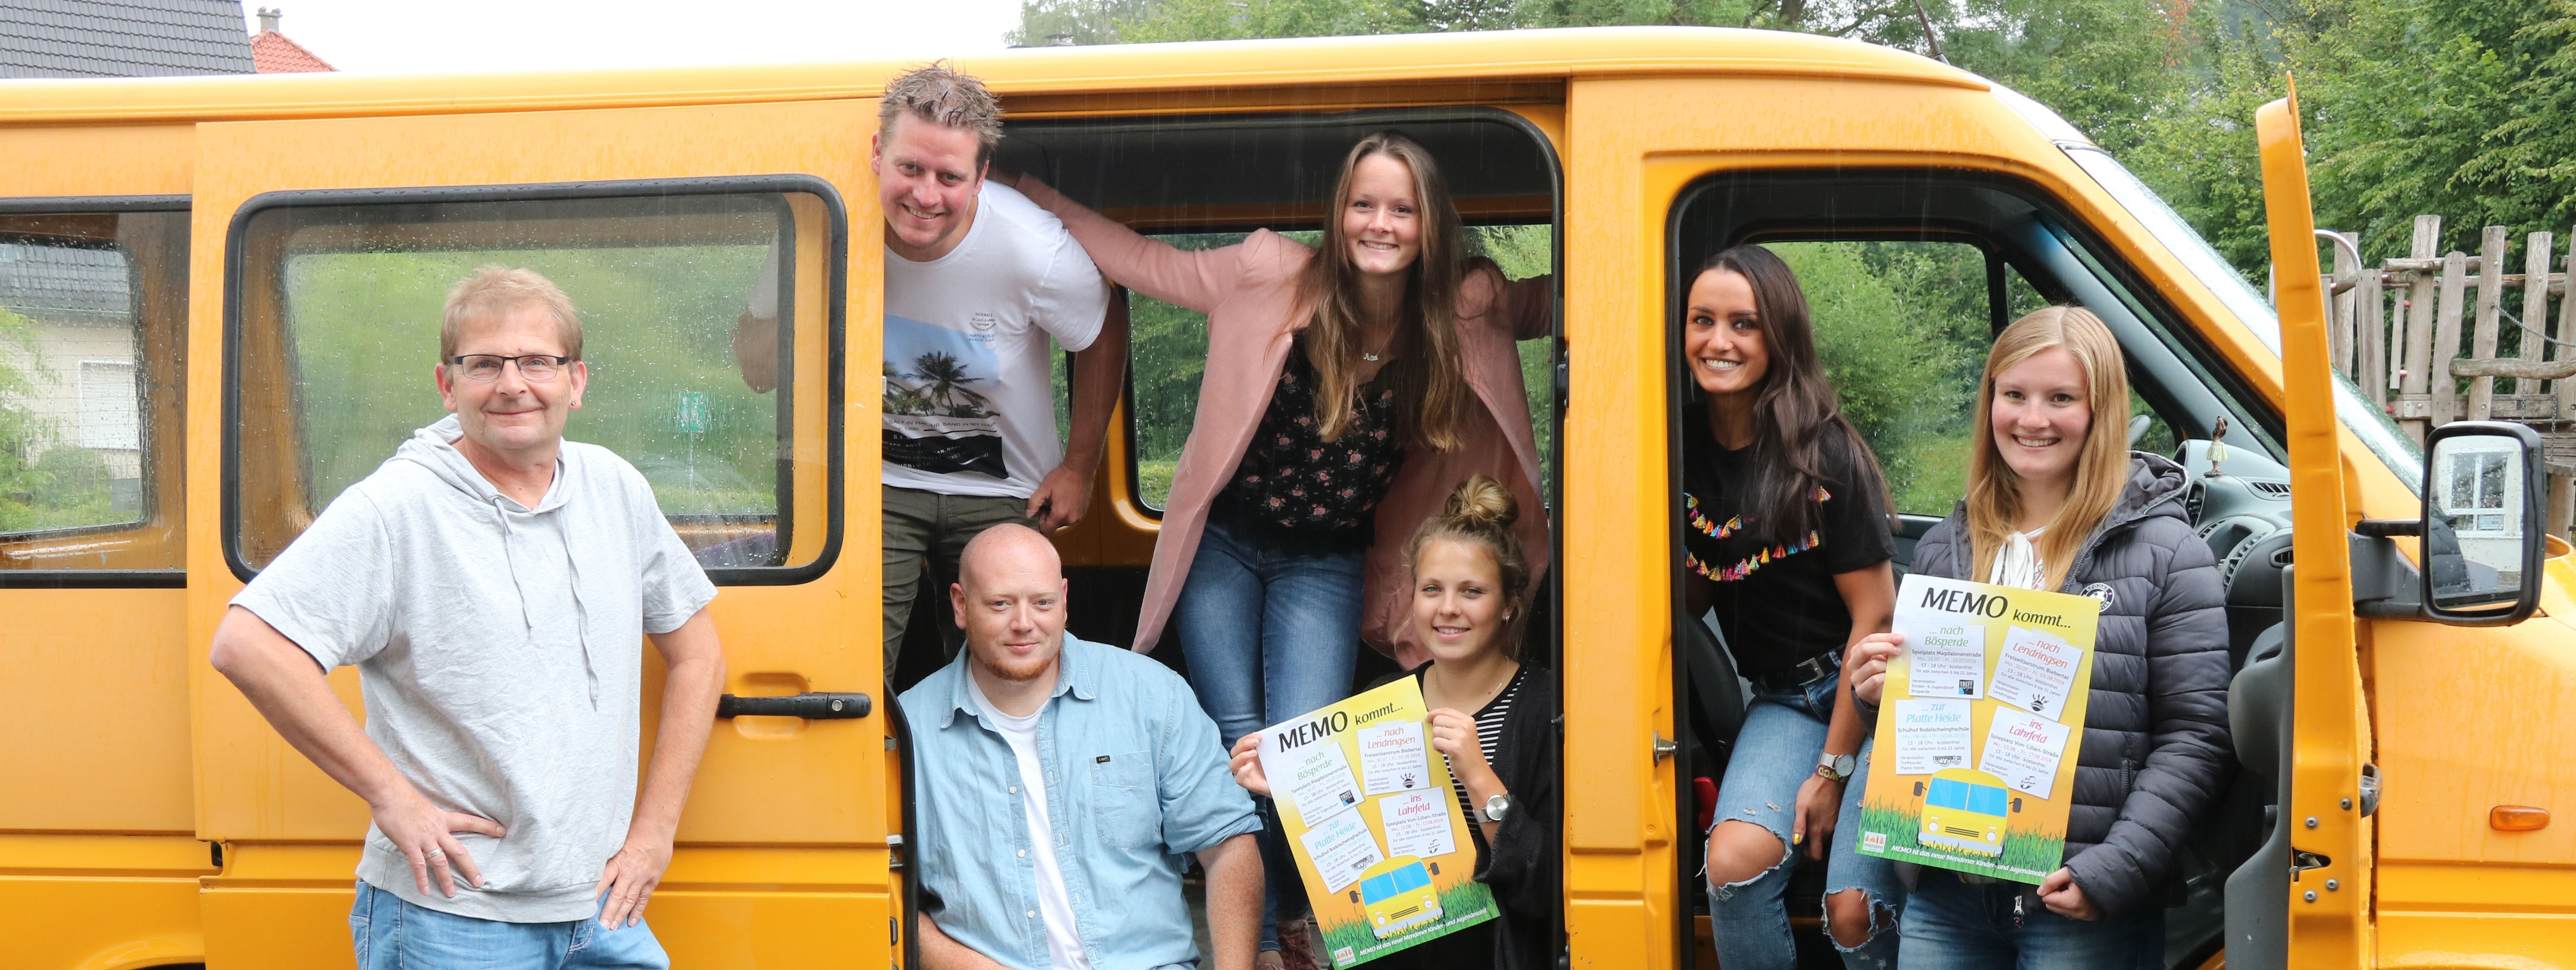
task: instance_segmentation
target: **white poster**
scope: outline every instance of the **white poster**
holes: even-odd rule
[[[1311,829],[1324,820],[1345,812],[1361,799],[1361,791],[1353,776],[1341,745],[1337,743],[1310,743],[1285,751],[1275,751],[1266,745],[1260,753],[1264,774],[1277,786],[1283,782],[1304,825]]]
[[[1359,813],[1345,811],[1320,824],[1310,827],[1300,838],[1328,891],[1337,893],[1384,859],[1374,836]]]
[[[1986,627],[1980,624],[1940,623],[1922,629],[1914,642],[1904,646],[1910,658],[1909,693],[1917,698],[1955,698],[1974,699],[1986,696],[1983,683],[1986,670]]]
[[[1968,700],[1899,699],[1893,702],[1891,716],[1895,717],[1894,740],[1894,773],[1901,775],[1926,775],[1945,769],[1968,767],[1973,739],[1970,719],[1972,706]]]
[[[2049,719],[1996,708],[1977,768],[2003,780],[2007,787],[2041,799],[2050,798],[2062,754],[2072,728]]]
[[[1422,858],[1444,855],[1455,850],[1446,801],[1452,794],[1444,789],[1400,793],[1378,799],[1376,803],[1387,839],[1387,852],[1390,857],[1412,856]]]
[[[2054,720],[2060,718],[2074,682],[2076,664],[2084,658],[2084,652],[2061,637],[2015,625],[2008,629],[1990,690],[1994,698]]]
[[[1363,783],[1366,795],[1373,796],[1394,792],[1426,789],[1430,783],[1422,725],[1413,720],[1396,720],[1360,729],[1356,733],[1361,758]]]

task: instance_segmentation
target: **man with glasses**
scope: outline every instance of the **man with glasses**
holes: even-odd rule
[[[456,285],[444,307],[435,384],[450,416],[420,430],[374,473],[346,490],[235,599],[213,638],[211,660],[298,751],[369,804],[373,819],[361,854],[351,928],[361,970],[503,966],[667,968],[669,960],[641,918],[670,858],[678,816],[711,730],[725,665],[707,606],[717,592],[662,515],[645,478],[615,453],[561,437],[587,386],[579,319],[563,291],[535,272],[487,265]],[[667,668],[654,756],[638,790],[641,643],[648,634]],[[330,668],[358,666],[367,715],[363,732],[324,680]]]

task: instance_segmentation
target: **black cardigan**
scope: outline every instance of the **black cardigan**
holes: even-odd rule
[[[1557,682],[1550,669],[1525,664],[1522,684],[1504,722],[1492,768],[1511,796],[1512,810],[1489,845],[1479,825],[1468,826],[1478,851],[1475,879],[1487,884],[1499,907],[1500,917],[1493,923],[1495,966],[1501,970],[1554,970],[1558,965],[1557,935],[1562,916],[1560,828],[1562,816]],[[1429,663],[1410,672],[1418,680]]]

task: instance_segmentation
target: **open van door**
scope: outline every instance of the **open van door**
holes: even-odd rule
[[[2348,508],[2314,230],[2294,88],[2288,96],[2258,109],[2257,122],[2281,335],[2284,409],[2293,500],[2293,564],[2286,579],[2289,604],[2279,649],[2265,657],[2263,644],[2236,681],[2229,700],[2240,756],[2248,770],[2270,775],[2279,783],[2277,806],[2264,847],[2230,878],[2226,892],[2227,962],[2231,968],[2362,966],[2372,958],[2370,824],[2361,787],[2372,740],[2358,662]]]

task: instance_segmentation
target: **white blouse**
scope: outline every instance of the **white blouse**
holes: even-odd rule
[[[2032,542],[2045,531],[2044,527],[2026,532],[2016,532],[2008,534],[1993,561],[1987,581],[1992,584],[2035,590],[2041,589],[2046,577],[2046,568]]]

